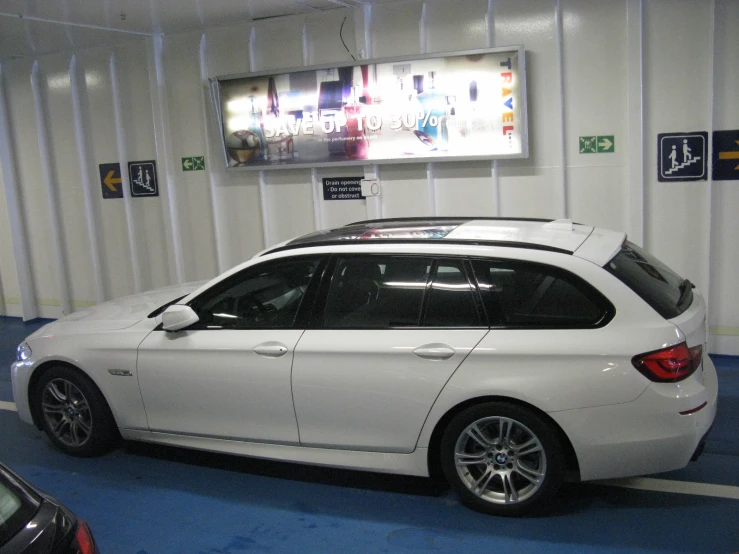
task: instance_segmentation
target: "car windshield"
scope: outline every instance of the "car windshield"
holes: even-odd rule
[[[38,509],[40,502],[32,493],[24,488],[9,475],[0,468],[0,547],[6,543],[22,529],[32,518]]]
[[[691,305],[693,297],[692,290],[692,284],[687,280],[682,278],[658,259],[631,242],[626,241],[617,255],[604,268],[628,286],[663,317],[667,319],[675,318],[681,314]]]

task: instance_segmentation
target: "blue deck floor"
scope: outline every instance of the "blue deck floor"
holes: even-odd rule
[[[73,459],[54,450],[41,432],[19,421],[15,412],[0,410],[0,458],[41,488],[54,495],[89,522],[103,553],[140,554],[238,554],[244,552],[300,553],[401,552],[419,551],[487,553],[676,552],[732,553],[739,551],[739,501],[703,496],[662,493],[589,484],[565,484],[554,508],[547,516],[514,520],[481,515],[462,507],[452,492],[426,479],[307,467],[134,443],[130,443],[99,459]],[[685,469],[656,477],[668,479],[739,486],[739,358],[716,356],[721,394],[715,429],[703,457]],[[0,400],[11,401],[7,366],[14,355],[14,346],[35,327],[10,318],[0,318]]]

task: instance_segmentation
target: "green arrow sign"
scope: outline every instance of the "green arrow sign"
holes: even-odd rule
[[[615,138],[612,134],[607,136],[597,136],[597,153],[613,153],[615,150]]]
[[[192,157],[193,166],[193,170],[204,170],[205,168],[205,163],[204,156],[196,156]]]
[[[606,135],[602,136],[579,136],[579,153],[583,154],[598,153],[613,153],[615,150],[615,139],[614,135]]]
[[[191,157],[183,157],[182,160],[182,170],[185,171],[192,171],[193,169],[193,158]]]

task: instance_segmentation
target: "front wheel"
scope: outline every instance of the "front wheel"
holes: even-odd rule
[[[35,400],[38,412],[41,416],[42,427],[53,443],[60,449],[69,454],[82,457],[88,457],[102,454],[110,448],[119,436],[112,414],[104,398],[92,381],[80,372],[69,367],[57,366],[49,369],[41,377],[36,389]]]
[[[464,504],[478,511],[503,516],[520,516],[542,507],[556,494],[564,478],[565,463],[563,450],[553,425],[538,414],[526,408],[502,402],[491,402],[471,407],[454,417],[444,432],[441,445],[442,467],[446,478],[459,495]]]

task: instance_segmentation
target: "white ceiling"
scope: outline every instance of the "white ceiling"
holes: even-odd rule
[[[301,13],[309,13],[345,7],[357,7],[395,0],[0,0],[0,60],[18,57],[30,56],[124,40],[139,35],[168,34],[210,26]]]

